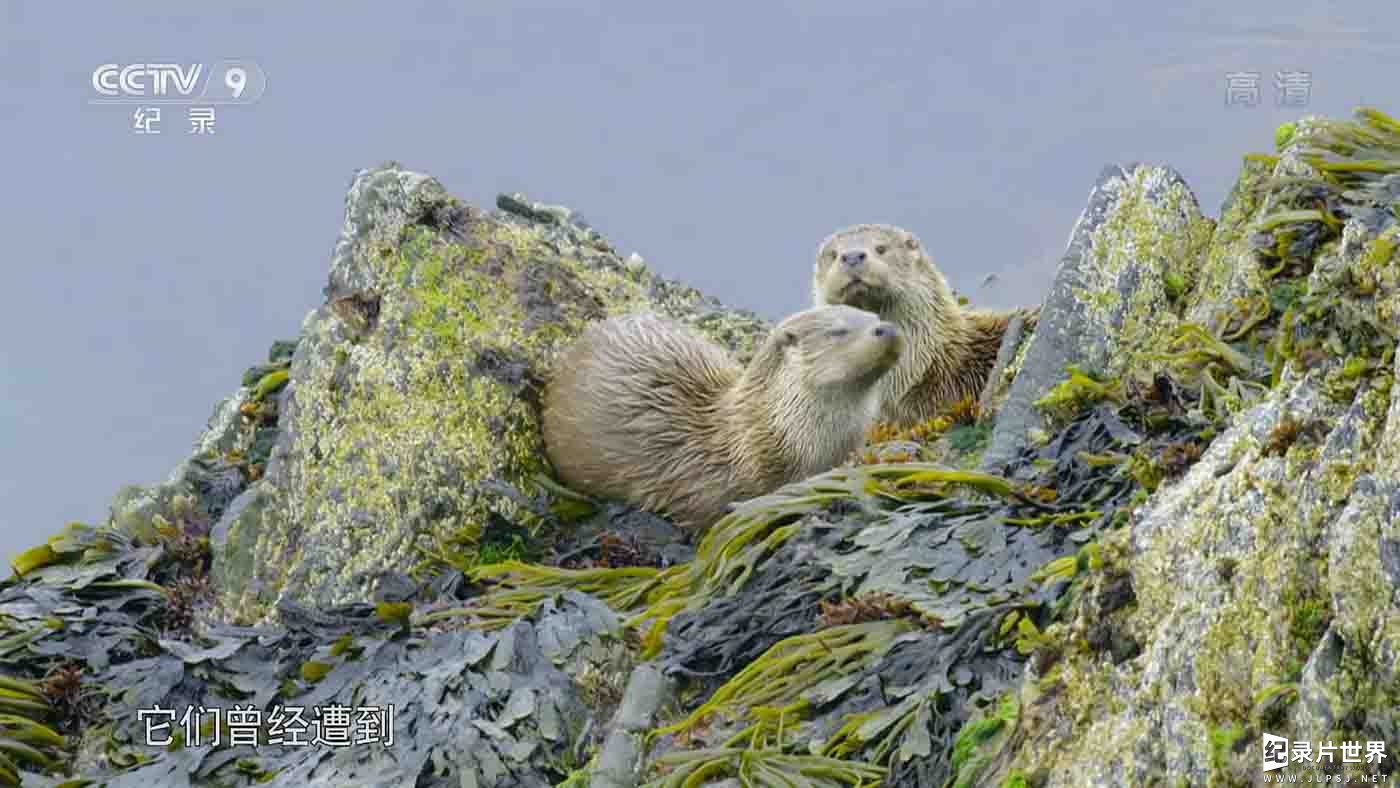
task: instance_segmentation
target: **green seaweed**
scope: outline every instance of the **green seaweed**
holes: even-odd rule
[[[861,787],[877,785],[884,774],[884,769],[862,763],[802,753],[788,753],[778,748],[723,747],[694,750],[668,754],[656,760],[657,765],[667,772],[664,777],[645,783],[644,788],[690,788],[728,777],[737,778],[742,785],[809,786],[816,788]]]
[[[654,600],[676,578],[683,574],[685,565],[664,569],[639,567],[568,569],[509,561],[475,567],[467,574],[471,580],[490,584],[492,589],[465,606],[444,609],[425,614],[418,621],[423,624],[450,619],[463,620],[473,627],[485,630],[497,629],[535,611],[543,601],[567,590],[573,590],[597,595],[615,609],[624,612],[637,611]]]
[[[21,785],[20,770],[50,773],[58,769],[65,759],[66,738],[41,720],[51,715],[51,707],[42,685],[10,676],[0,675],[0,786],[13,786],[17,788]]]
[[[1100,518],[1103,513],[1099,511],[1091,510],[1092,511],[1055,513],[1040,515],[1033,517],[1005,517],[1001,519],[1004,524],[1031,527],[1058,526],[1071,526],[1082,523],[1090,523]]]
[[[1319,210],[1311,209],[1309,210],[1294,210],[1282,211],[1265,217],[1259,221],[1256,229],[1260,232],[1267,232],[1288,224],[1293,224],[1313,221],[1321,223],[1324,219],[1324,213]]]
[[[399,624],[404,627],[408,627],[413,609],[412,602],[393,602],[383,601],[375,604],[375,613],[380,620]]]
[[[258,380],[254,386],[251,395],[252,401],[260,401],[283,388],[289,381],[289,371],[285,369],[279,369],[268,373]]]
[[[48,544],[42,544],[24,551],[15,557],[11,563],[12,569],[16,575],[22,577],[35,570],[53,563],[58,560],[58,556]]]
[[[686,732],[713,715],[735,715],[760,706],[790,706],[802,700],[804,694],[824,682],[837,679],[869,664],[888,650],[896,635],[910,628],[906,622],[897,619],[834,627],[784,639],[773,646],[718,689],[707,701],[679,721],[652,731],[650,737]]]
[[[314,660],[310,660],[303,663],[300,668],[300,675],[303,681],[310,683],[315,683],[321,681],[324,677],[330,673],[334,666],[328,663]]]
[[[967,721],[959,731],[954,741],[951,757],[951,767],[955,775],[953,785],[959,788],[976,785],[981,771],[990,759],[986,744],[1016,722],[1019,715],[1019,704],[1014,694],[1008,693],[992,708],[979,718]]]
[[[1123,393],[1120,382],[1113,380],[1103,380],[1075,366],[1066,368],[1069,378],[1052,387],[1047,394],[1035,401],[1035,405],[1053,418],[1062,421],[1068,421],[1087,407],[1100,401],[1123,402]]]

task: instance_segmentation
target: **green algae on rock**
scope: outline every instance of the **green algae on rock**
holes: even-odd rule
[[[1102,378],[1114,378],[1133,368],[1140,355],[1156,350],[1162,333],[1178,320],[1180,293],[1195,286],[1213,223],[1202,215],[1184,179],[1169,168],[1133,165],[1105,167],[1089,196],[1088,205],[1076,225],[1050,293],[1000,411],[982,466],[987,469],[1008,461],[1027,443],[1029,434],[1051,426],[1034,404],[1064,377],[1066,367],[1074,366]]]
[[[215,575],[221,600],[234,618],[254,621],[282,596],[322,605],[364,598],[381,573],[448,563],[492,521],[529,529],[549,519],[548,494],[532,481],[548,472],[539,443],[536,398],[552,357],[587,321],[646,308],[684,320],[744,357],[767,328],[758,318],[724,308],[697,292],[626,265],[603,239],[566,210],[531,204],[519,197],[502,197],[504,212],[487,215],[452,198],[431,178],[388,165],[357,173],[346,200],[346,224],[332,260],[326,304],[307,317],[291,368],[282,432],[265,476],[243,495],[215,529]]]
[[[1276,353],[1268,394],[1234,418],[1185,477],[1152,496],[1117,540],[1118,562],[1134,589],[1134,603],[1111,613],[1087,601],[1046,634],[1067,644],[1032,709],[1022,742],[1003,769],[1049,774],[1049,784],[1254,783],[1260,732],[1316,742],[1331,739],[1394,741],[1400,729],[1400,516],[1400,468],[1394,447],[1400,434],[1400,405],[1393,388],[1400,280],[1386,242],[1397,230],[1400,181],[1391,165],[1400,164],[1400,125],[1365,109],[1351,122],[1305,118],[1286,139],[1277,162],[1247,161],[1211,245],[1186,318],[1220,330],[1238,314],[1238,301],[1263,295],[1267,317],[1244,329],[1239,351],[1260,359]],[[1074,634],[1103,621],[1141,645],[1141,655],[1117,665],[1077,642]],[[1283,281],[1297,294],[1281,302],[1266,296]]]

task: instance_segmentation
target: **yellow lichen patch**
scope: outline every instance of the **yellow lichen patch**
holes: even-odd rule
[[[1376,268],[1382,268],[1390,265],[1396,260],[1395,253],[1400,246],[1400,230],[1393,226],[1387,233],[1377,237],[1366,252],[1365,263]]]

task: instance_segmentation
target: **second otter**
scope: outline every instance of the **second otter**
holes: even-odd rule
[[[965,398],[977,399],[986,383],[1010,319],[1020,313],[1029,332],[1038,320],[1039,308],[995,312],[964,309],[955,299],[940,271],[936,268],[912,233],[890,225],[866,224],[849,227],[830,235],[819,247],[814,270],[814,300],[816,304],[845,304],[872,311],[899,327],[907,346],[895,369],[881,381],[882,397],[881,419],[904,427],[930,419],[945,407]]]
[[[746,368],[738,366],[725,350],[680,325],[647,313],[591,323],[557,361],[545,393],[543,431],[546,453],[562,481],[581,492],[626,501],[647,510],[671,516],[680,527],[703,528],[722,515],[728,503],[768,493],[786,483],[831,469],[859,447],[878,410],[878,380],[897,363],[903,345],[895,327],[871,313],[847,306],[813,308],[788,317],[770,332]]]

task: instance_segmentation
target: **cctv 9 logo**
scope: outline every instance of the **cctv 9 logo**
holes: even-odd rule
[[[249,60],[221,60],[207,68],[201,63],[148,62],[127,64],[109,63],[98,66],[93,72],[91,82],[97,98],[92,99],[92,103],[188,103],[211,104],[249,104],[261,97],[266,87],[266,75],[257,64]]]

